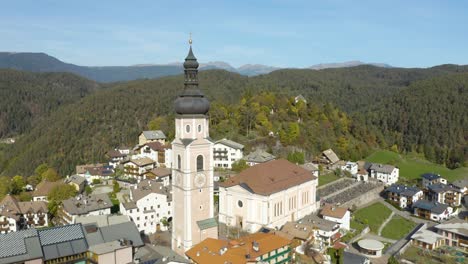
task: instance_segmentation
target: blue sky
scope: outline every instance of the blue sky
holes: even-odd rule
[[[188,34],[193,31],[194,51],[200,62],[215,61],[224,61],[236,66],[253,63],[285,67],[306,67],[314,64],[355,60],[386,63],[403,67],[427,67],[445,63],[468,64],[468,1],[441,0],[405,1],[396,0],[386,1],[341,1],[337,0],[317,1],[276,0],[268,1],[257,0],[217,1],[120,1],[88,0],[72,1],[29,1],[2,1],[0,8],[0,51],[18,51],[45,52],[64,61],[80,65],[113,65],[154,64],[182,61],[186,54]]]

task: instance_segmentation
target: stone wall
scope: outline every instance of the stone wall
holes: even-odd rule
[[[376,199],[380,198],[380,193],[384,190],[384,186],[383,184],[379,184],[373,189],[372,189],[365,193],[355,198],[350,200],[342,205],[342,206],[350,208],[354,205],[359,208],[361,205],[367,204]]]

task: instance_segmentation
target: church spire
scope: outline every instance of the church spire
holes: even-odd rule
[[[198,83],[198,70],[199,64],[192,50],[192,38],[190,33],[189,44],[190,46],[188,54],[183,65],[184,69],[184,74],[185,78],[184,85],[184,90],[180,96],[176,99],[175,104],[175,110],[177,114],[207,114],[210,107],[209,101],[205,97],[203,93],[199,90]]]

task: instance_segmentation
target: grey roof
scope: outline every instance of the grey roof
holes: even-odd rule
[[[339,161],[339,159],[335,152],[331,149],[328,149],[322,152],[322,153],[326,158],[330,160],[331,163],[335,163]]]
[[[245,146],[241,144],[225,138],[222,139],[215,142],[217,144],[222,144],[235,149],[243,149],[244,147]]]
[[[318,215],[314,214],[310,214],[305,216],[302,220],[298,221],[297,222],[304,225],[308,225],[312,227],[310,228],[316,227],[321,230],[328,231],[332,231],[338,224],[332,221],[327,220],[319,217]]]
[[[411,238],[416,240],[424,242],[429,244],[433,244],[440,240],[444,240],[444,237],[434,232],[430,231],[426,229],[421,229],[423,230],[420,230],[411,236]]]
[[[181,139],[183,145],[186,146],[190,145],[194,140],[195,139]]]
[[[208,218],[203,220],[197,221],[197,224],[201,230],[203,230],[218,226],[217,220],[214,218]]]
[[[135,252],[134,259],[138,259],[140,263],[166,264],[167,263],[191,263],[190,261],[179,255],[173,251],[170,247],[166,247],[158,245],[154,246],[147,244],[139,249]]]
[[[83,184],[86,180],[86,178],[78,175],[73,175],[66,179],[66,182],[69,183],[71,182],[79,185]]]
[[[441,176],[437,174],[431,173],[426,173],[422,175],[422,178],[426,179],[431,181],[434,180],[441,178]]]
[[[74,197],[63,201],[62,206],[65,211],[72,215],[80,215],[87,214],[90,212],[104,209],[111,208],[113,205],[110,199],[107,194],[95,194],[97,195],[82,196]]]
[[[443,230],[467,237],[468,235],[468,222],[464,220],[458,219],[452,219],[450,220],[445,222],[441,224],[435,226],[435,228]]]
[[[135,188],[131,188],[131,196],[133,201],[135,202],[143,198],[152,193],[156,193],[164,195],[167,197],[168,201],[172,201],[172,195],[169,188],[161,183],[156,181],[148,180],[142,180],[144,181],[140,181],[137,185],[135,190]]]
[[[122,223],[99,227],[98,227],[96,223],[92,223],[83,225],[83,229],[87,240],[90,246],[115,241],[121,239],[132,241],[133,247],[139,247],[145,244],[144,243],[141,238],[138,230],[134,223],[130,221]]]
[[[372,164],[369,169],[369,170],[373,170],[377,172],[389,174],[393,173],[392,172],[395,168],[395,166],[390,165],[386,164],[372,163]]]
[[[466,179],[455,180],[457,181],[452,182],[452,185],[460,189],[467,187],[468,187],[468,178],[464,178]]]
[[[263,150],[259,149],[258,149],[253,152],[249,153],[248,155],[244,157],[245,160],[249,162],[262,163],[273,160],[276,158],[275,156]]]
[[[122,203],[122,205],[123,205],[125,209],[129,210],[130,209],[136,209],[137,207],[136,203],[131,201],[131,202]]]
[[[344,255],[343,262],[345,264],[360,264],[369,263],[367,257],[349,252],[344,252],[343,257]]]
[[[166,137],[164,133],[160,130],[154,130],[150,131],[144,131],[142,132],[146,139],[150,140],[165,139],[166,139]]]
[[[425,200],[420,200],[413,204],[413,208],[417,208],[431,211],[433,213],[440,214],[444,212],[449,207],[448,205],[435,202],[433,202]]]
[[[126,222],[130,221],[129,216],[123,215],[92,215],[90,216],[78,216],[76,219],[76,223],[80,223],[83,225],[91,223],[95,223],[98,227],[102,227],[117,224]]]
[[[306,163],[301,165],[299,165],[303,168],[307,170],[312,172],[317,171],[319,170],[318,166],[314,164],[309,162],[310,163]]]
[[[428,189],[433,192],[438,193],[442,193],[450,191],[456,192],[460,191],[459,190],[449,185],[446,185],[441,183],[438,183],[434,184],[428,185]]]
[[[81,224],[71,224],[73,225],[68,225],[38,230],[39,237],[42,247],[44,255],[44,259],[47,260],[73,255],[86,252],[88,247],[82,228]]]
[[[421,189],[414,187],[397,184],[393,184],[388,188],[387,187],[386,192],[391,192],[399,194],[404,196],[411,197],[415,195],[417,193],[421,191]]]
[[[21,262],[42,257],[42,252],[37,231],[36,229],[29,229],[27,230],[22,230],[5,234],[0,234],[0,263],[12,263]]]

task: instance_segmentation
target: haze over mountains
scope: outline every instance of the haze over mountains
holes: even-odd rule
[[[141,64],[129,66],[81,66],[64,62],[54,57],[44,53],[17,52],[0,52],[0,68],[5,68],[35,72],[70,72],[95,81],[102,82],[111,82],[135,80],[148,78],[149,79],[181,74],[183,71],[182,63],[154,64]],[[247,76],[254,76],[269,73],[283,68],[258,64],[247,64],[236,68],[225,62],[219,61],[202,63],[199,70],[221,69]],[[319,70],[329,68],[337,68],[352,67],[367,64],[379,67],[383,67],[387,68],[392,66],[382,63],[366,63],[359,61],[350,61],[341,63],[329,63],[319,64],[308,67],[310,69]]]

